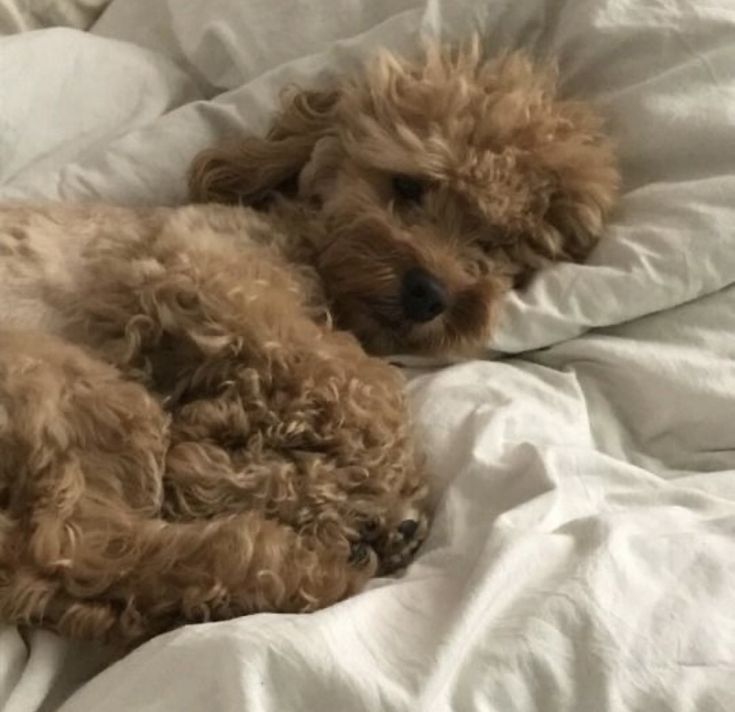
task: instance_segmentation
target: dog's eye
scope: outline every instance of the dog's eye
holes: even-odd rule
[[[404,175],[395,175],[392,180],[393,193],[401,200],[408,203],[419,203],[422,199],[425,192],[425,185],[419,180],[410,176]]]

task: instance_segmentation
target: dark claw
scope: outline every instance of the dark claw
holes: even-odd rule
[[[398,532],[407,540],[412,538],[415,534],[417,530],[419,525],[417,521],[408,519],[401,522],[398,526]]]
[[[363,542],[356,542],[351,545],[350,563],[355,564],[360,564],[365,562],[369,556],[369,547]]]

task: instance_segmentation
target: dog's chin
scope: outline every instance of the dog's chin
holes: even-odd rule
[[[486,350],[490,334],[490,308],[476,310],[482,312],[482,316],[468,321],[462,309],[441,316],[427,323],[418,324],[366,307],[359,309],[354,307],[337,319],[338,326],[352,332],[359,340],[367,352],[379,356],[387,357],[399,354],[432,357],[470,357],[479,355]]]
[[[468,329],[465,325],[448,315],[436,319],[429,323],[411,326],[402,331],[401,337],[393,349],[391,355],[401,354],[431,357],[459,357],[470,358],[479,354],[485,349],[489,338],[489,321],[486,329]]]
[[[398,326],[390,323],[379,314],[368,309],[357,310],[353,308],[349,312],[336,315],[336,323],[337,327],[351,332],[358,340],[366,352],[378,356],[387,356],[394,353],[400,342]]]

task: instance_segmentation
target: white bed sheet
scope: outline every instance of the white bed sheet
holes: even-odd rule
[[[4,35],[52,26],[61,26],[85,29],[91,26],[110,0],[0,0],[0,35]]]
[[[626,184],[621,207],[590,264],[555,266],[507,301],[492,349],[518,356],[414,373],[409,390],[437,484],[438,514],[429,540],[415,563],[400,578],[377,581],[362,595],[312,616],[255,616],[231,622],[186,628],[152,641],[84,684],[62,707],[63,712],[142,710],[491,710],[730,711],[735,707],[735,285],[735,9],[728,0],[527,0],[345,1],[339,14],[330,0],[182,3],[177,0],[114,0],[91,36],[62,30],[1,40],[0,71],[10,72],[26,56],[24,78],[1,83],[0,197],[103,198],[123,202],[172,203],[184,199],[183,172],[193,153],[227,131],[264,128],[279,88],[290,81],[323,82],[381,44],[410,52],[422,30],[457,36],[479,29],[488,47],[521,46],[559,58],[564,89],[597,99],[620,142]],[[0,705],[10,712],[55,708],[66,694],[103,664],[91,646],[72,646],[46,633],[35,633],[27,644],[7,627],[0,639]],[[52,102],[71,119],[55,127],[41,107]]]

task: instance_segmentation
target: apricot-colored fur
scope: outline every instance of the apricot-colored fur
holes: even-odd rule
[[[129,209],[105,206],[11,205],[0,208],[0,619],[54,628],[63,634],[133,643],[185,622],[225,618],[258,611],[312,611],[357,591],[375,571],[391,572],[408,561],[427,533],[427,486],[412,439],[398,371],[363,350],[431,353],[469,349],[487,339],[498,296],[550,259],[582,259],[598,237],[618,184],[612,149],[589,107],[555,99],[552,74],[515,55],[484,63],[475,42],[457,54],[429,48],[425,62],[413,64],[384,54],[363,73],[328,91],[296,93],[265,139],[246,138],[203,153],[190,173],[193,198],[241,205],[195,205],[182,208]],[[402,317],[397,296],[402,275],[418,265],[441,279],[451,297],[447,312],[427,324],[410,324]],[[421,199],[407,204],[390,193],[396,173],[421,183]]]
[[[483,61],[477,39],[457,52],[432,44],[421,62],[408,62],[384,51],[362,74],[323,91],[291,91],[267,138],[237,137],[199,155],[191,173],[191,188],[194,199],[260,206],[291,215],[312,247],[311,262],[318,267],[337,326],[353,331],[372,352],[471,353],[488,338],[499,297],[512,287],[524,285],[538,268],[554,260],[583,260],[599,239],[605,218],[615,202],[619,179],[613,142],[603,133],[601,118],[587,103],[557,98],[554,69],[536,66],[520,52]],[[418,326],[402,319],[397,298],[401,276],[411,267],[421,267],[438,276],[451,295],[451,307],[439,318]],[[393,193],[392,179],[397,175],[418,179],[425,189],[420,205],[403,201]]]

